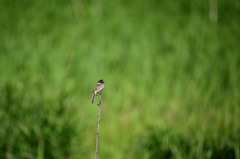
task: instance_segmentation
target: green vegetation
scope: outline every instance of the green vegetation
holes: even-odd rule
[[[68,158],[71,153],[71,146],[73,139],[77,139],[77,130],[76,125],[78,125],[74,116],[69,117],[74,110],[71,106],[68,95],[61,92],[55,97],[48,99],[44,98],[42,93],[38,92],[34,89],[29,89],[9,83],[6,83],[6,85],[0,89],[1,91],[0,97],[1,111],[0,117],[1,121],[0,140],[1,140],[0,147],[1,152],[0,154],[0,158]]]
[[[91,104],[92,91],[98,80],[104,78],[105,86],[102,97],[102,107],[100,129],[99,152],[99,158],[109,158],[113,159],[132,158],[240,158],[240,124],[240,44],[240,2],[236,0],[230,2],[226,1],[218,1],[218,19],[216,23],[209,20],[209,2],[177,0],[173,2],[165,0],[133,0],[95,1],[91,0],[53,1],[33,1],[27,0],[13,1],[1,0],[0,5],[0,137],[0,158],[39,158],[58,158],[85,159],[94,157],[98,108],[96,104]]]
[[[209,132],[206,134],[201,133],[194,130],[184,134],[176,132],[164,130],[165,131],[159,130],[148,130],[147,134],[140,137],[138,142],[134,145],[136,148],[134,152],[134,156],[139,159],[144,158],[202,158],[217,159],[221,158],[225,158],[232,159],[239,158],[239,150],[240,136],[237,134],[227,134],[223,132],[216,135],[216,132]]]

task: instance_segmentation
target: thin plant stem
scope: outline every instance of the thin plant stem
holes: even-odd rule
[[[101,92],[99,92],[99,97],[98,95],[99,100],[98,107],[99,105],[98,119],[97,127],[97,131],[96,146],[95,155],[95,159],[97,159],[98,147],[99,133],[100,118],[101,110]]]

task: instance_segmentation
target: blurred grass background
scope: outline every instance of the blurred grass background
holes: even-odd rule
[[[14,1],[0,0],[0,136],[0,158],[10,159],[15,158],[64,158],[79,159],[94,158],[98,107],[91,104],[92,91],[99,79],[104,79],[105,87],[102,97],[102,111],[101,115],[99,149],[98,154],[100,158],[120,159],[125,158],[240,158],[240,32],[240,2],[236,0],[230,1],[218,1],[218,17],[217,21],[209,19],[209,1],[195,1],[177,0],[173,2],[165,0],[160,1],[156,0],[116,0],[112,1],[80,0],[37,1],[27,0]]]

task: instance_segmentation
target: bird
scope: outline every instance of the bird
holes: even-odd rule
[[[101,80],[99,80],[97,85],[94,89],[93,92],[92,103],[94,103],[95,96],[99,93],[99,95],[104,88],[104,82],[102,78]]]

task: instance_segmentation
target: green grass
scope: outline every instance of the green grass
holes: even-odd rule
[[[216,132],[210,131],[205,134],[195,130],[192,130],[185,134],[177,132],[173,132],[172,130],[160,130],[148,129],[146,134],[142,135],[134,146],[134,154],[135,158],[208,158],[212,159],[223,158],[228,158],[230,159],[239,158],[239,143],[240,139],[238,134],[228,134],[222,130],[221,136],[216,134]]]
[[[178,0],[174,2],[152,0],[130,1],[81,1],[77,0],[67,1],[53,1],[49,2],[24,0],[20,2],[10,2],[2,0],[0,4],[0,90],[1,94],[0,101],[0,134],[1,138],[0,147],[0,157],[5,158],[17,157],[28,158],[94,158],[98,107],[91,104],[92,91],[99,79],[105,79],[105,87],[102,97],[102,110],[100,127],[99,158],[110,158],[114,159],[135,158],[138,151],[147,153],[142,155],[151,158],[153,151],[144,149],[139,141],[144,134],[152,134],[150,128],[163,131],[164,138],[169,138],[169,145],[179,148],[180,153],[174,158],[190,157],[199,145],[198,141],[209,141],[213,148],[221,149],[221,145],[217,145],[213,142],[224,142],[228,135],[238,139],[239,134],[240,108],[240,60],[239,47],[240,32],[239,17],[240,3],[236,0],[231,3],[222,1],[218,4],[219,17],[217,23],[209,21],[208,12],[208,3]],[[185,143],[192,148],[188,154],[180,146]],[[234,148],[235,155],[239,158],[239,145]],[[164,148],[161,144],[157,144],[161,153]],[[194,134],[202,134],[201,140]],[[20,140],[17,144],[13,142],[16,138]],[[206,158],[204,154],[196,157]],[[11,124],[17,125],[14,129]],[[151,140],[145,142],[151,144]]]

